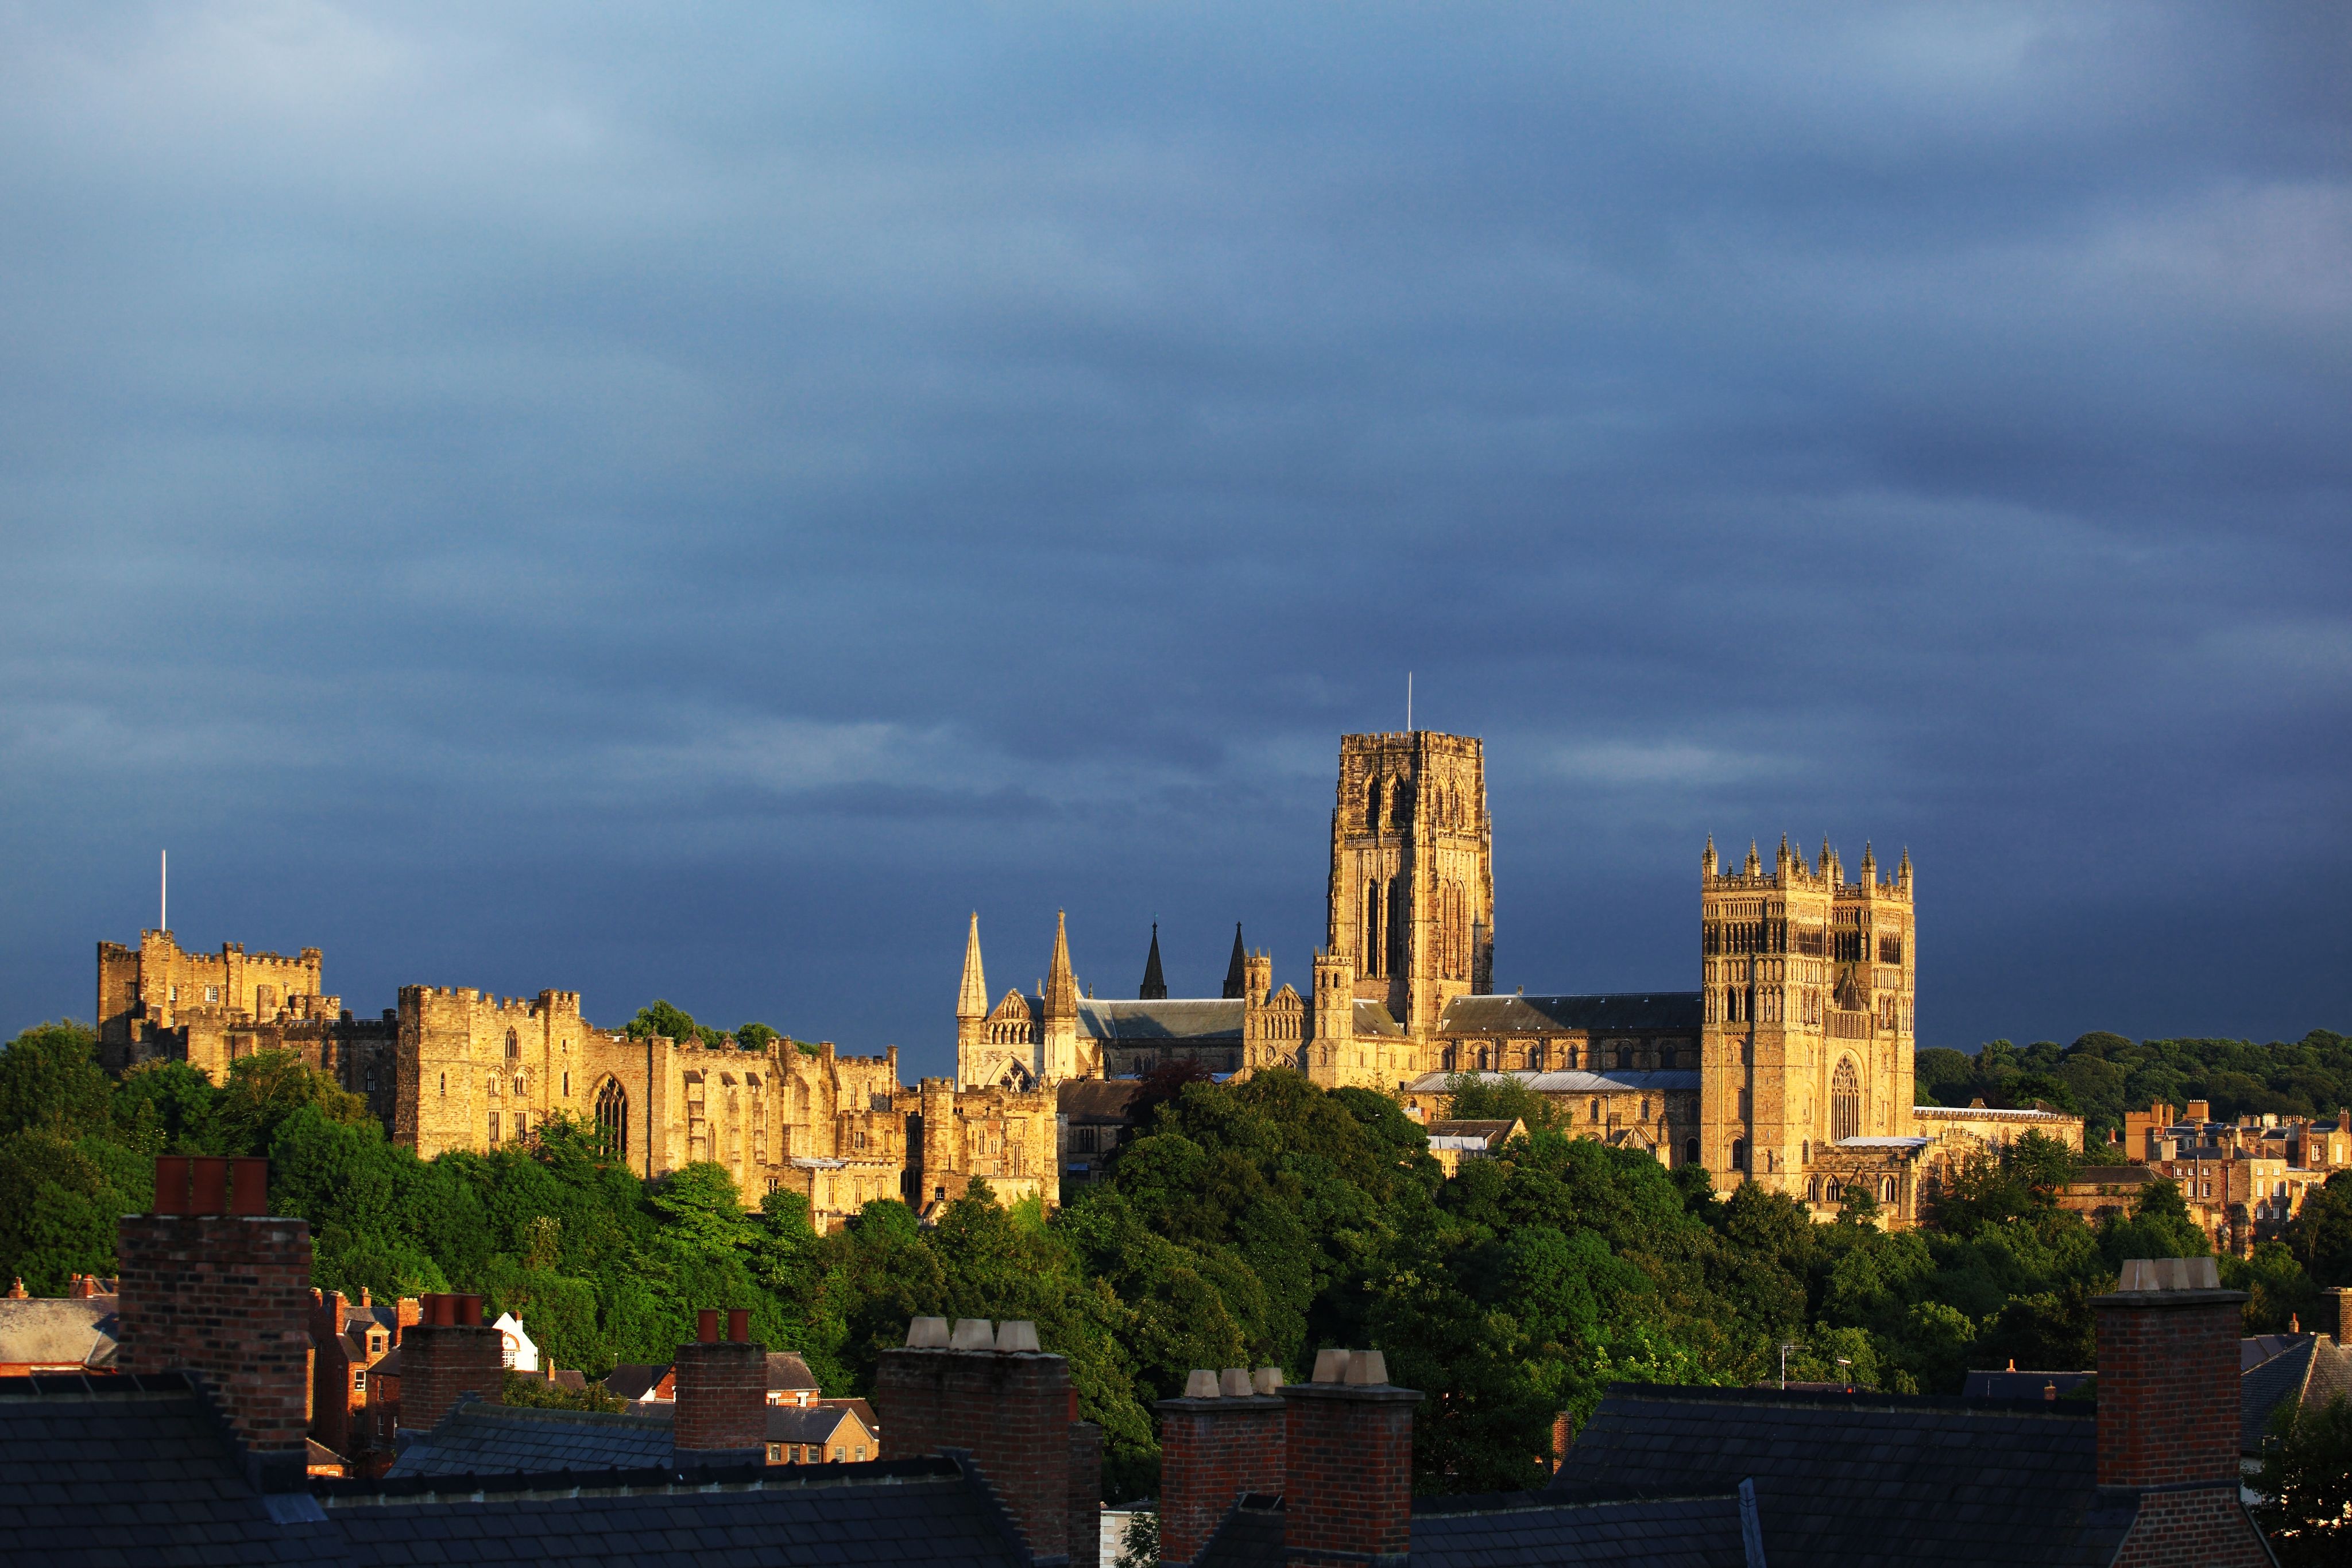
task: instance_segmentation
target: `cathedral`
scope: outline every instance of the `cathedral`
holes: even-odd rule
[[[958,1084],[1025,1095],[1083,1081],[1135,1077],[1171,1059],[1192,1059],[1218,1076],[1290,1067],[1319,1084],[1383,1091],[1425,1117],[1443,1117],[1457,1073],[1508,1073],[1563,1108],[1578,1134],[1646,1151],[1668,1166],[1704,1165],[1722,1186],[1750,1179],[1829,1211],[1860,1185],[1895,1219],[1914,1213],[1923,1139],[1913,1118],[1915,953],[1913,869],[1906,852],[1886,879],[1866,847],[1853,881],[1828,843],[1811,865],[1782,840],[1769,870],[1753,844],[1739,868],[1724,869],[1710,837],[1701,859],[1696,989],[1586,996],[1496,993],[1492,836],[1480,739],[1419,731],[1342,737],[1331,825],[1326,943],[1313,953],[1310,993],[1274,985],[1271,956],[1236,944],[1221,998],[1168,998],[1154,929],[1137,999],[1100,1000],[1080,990],[1060,920],[1047,977],[1035,994],[988,995],[976,913],[970,926],[957,1013]]]

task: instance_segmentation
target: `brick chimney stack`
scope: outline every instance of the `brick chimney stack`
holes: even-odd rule
[[[2347,1331],[2352,1331],[2352,1287],[2327,1287],[2321,1291],[2321,1308],[2315,1325],[2315,1332],[2328,1334],[2339,1347],[2347,1343]]]
[[[1295,1568],[1364,1568],[1405,1563],[1411,1540],[1412,1421],[1422,1393],[1389,1385],[1382,1352],[1327,1349],[1318,1354],[1312,1382],[1281,1389],[1286,1407],[1284,1485],[1286,1563]]]
[[[1076,1396],[1065,1358],[1043,1353],[1032,1322],[960,1319],[950,1330],[945,1318],[918,1317],[909,1325],[906,1347],[883,1352],[875,1376],[874,1405],[895,1454],[909,1456],[956,1450],[968,1454],[1009,1510],[1033,1557],[1066,1559],[1072,1568],[1097,1568],[1099,1553],[1100,1429],[1076,1419]]]
[[[256,1487],[269,1491],[296,1490],[305,1485],[307,1429],[310,1416],[310,1339],[311,1241],[306,1220],[268,1216],[268,1161],[165,1155],[157,1159],[155,1212],[119,1219],[117,1251],[121,1265],[117,1365],[127,1374],[184,1373],[198,1384],[230,1428]]]
[[[678,1347],[673,1367],[675,1396],[673,1447],[677,1465],[706,1467],[764,1463],[767,1417],[765,1346],[749,1340],[749,1312],[739,1309],[724,1313],[706,1309],[698,1313],[698,1341]]]
[[[2245,1292],[2220,1290],[2216,1261],[2210,1258],[2127,1260],[2116,1291],[2095,1298],[2098,1353],[2097,1479],[2100,1486],[2142,1490],[2129,1560],[2151,1568],[2258,1562],[2262,1548],[2240,1500],[2240,1340]]]
[[[400,1427],[428,1432],[468,1393],[487,1404],[502,1404],[503,1358],[499,1332],[482,1322],[482,1299],[479,1295],[426,1294],[420,1299],[422,1320],[407,1329],[402,1342]]]
[[[1277,1494],[1283,1490],[1286,1476],[1286,1403],[1278,1395],[1283,1384],[1279,1369],[1268,1366],[1253,1375],[1240,1368],[1191,1373],[1183,1396],[1158,1401],[1154,1407],[1160,1418],[1161,1480],[1159,1515],[1159,1558],[1163,1564],[1188,1564],[1208,1541],[1237,1498],[1249,1493]]]

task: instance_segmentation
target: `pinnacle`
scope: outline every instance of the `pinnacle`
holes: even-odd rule
[[[975,910],[971,915],[957,1014],[961,1018],[985,1018],[990,1010],[980,943],[977,915]]]

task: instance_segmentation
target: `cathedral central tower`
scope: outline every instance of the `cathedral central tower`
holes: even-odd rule
[[[1445,1003],[1455,996],[1491,990],[1493,915],[1491,860],[1492,827],[1485,790],[1482,743],[1478,738],[1417,731],[1343,737],[1333,820],[1327,956],[1352,960],[1354,998],[1381,1002],[1408,1035],[1419,1040],[1434,1037]]]

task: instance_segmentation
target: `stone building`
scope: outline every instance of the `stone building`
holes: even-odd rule
[[[1033,1195],[1059,1202],[1051,1094],[936,1092],[900,1084],[895,1046],[872,1058],[839,1055],[833,1046],[776,1039],[755,1050],[628,1035],[588,1021],[577,992],[548,989],[528,998],[503,998],[474,988],[406,986],[380,1019],[356,1020],[320,988],[323,958],[314,947],[294,961],[226,946],[221,956],[183,955],[167,932],[145,932],[139,950],[99,945],[102,1039],[118,1066],[157,1058],[186,1061],[219,1082],[236,1057],[286,1050],[368,1101],[394,1139],[425,1159],[448,1151],[486,1152],[525,1141],[551,1116],[565,1115],[594,1127],[613,1155],[650,1180],[701,1160],[726,1167],[749,1205],[780,1187],[803,1196],[819,1228],[831,1228],[877,1197],[924,1204],[961,1195],[980,1176],[1012,1199]]]

